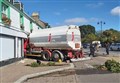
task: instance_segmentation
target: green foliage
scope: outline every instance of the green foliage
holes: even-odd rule
[[[55,62],[49,62],[46,64],[47,63],[42,63],[40,64],[36,62],[32,62],[34,63],[29,64],[31,65],[27,64],[26,66],[36,67],[43,66],[56,66]]]
[[[102,70],[106,70],[108,69],[104,66],[106,65],[100,65],[95,67],[98,67],[96,68]]]
[[[39,67],[40,66],[37,62],[33,62],[33,64],[32,62],[30,66],[33,67]]]
[[[120,63],[115,61],[116,60],[107,60],[105,63],[105,67],[110,71],[118,73],[120,72]]]
[[[99,30],[96,34],[95,27],[91,25],[81,25],[83,26],[79,26],[80,31],[81,33],[82,43],[90,43],[92,41],[96,40],[100,40],[102,42],[106,42],[107,41],[112,43],[113,42],[120,42],[120,31],[119,31],[112,29],[106,30],[102,32],[104,33],[99,32]]]
[[[83,38],[87,35],[92,33],[95,34],[95,27],[91,25],[81,25],[83,26],[79,26],[81,34],[82,39]]]
[[[89,43],[93,41],[98,40],[97,36],[95,34],[91,33],[87,35],[83,38],[82,37],[82,42],[85,43]]]
[[[108,30],[107,30],[102,33],[106,36],[111,36],[112,35],[112,31]]]
[[[49,66],[55,66],[55,62],[50,62],[46,64]]]
[[[105,41],[112,42],[120,42],[120,32],[116,30],[112,29],[107,30],[103,31],[102,38],[101,36],[102,42],[107,42]]]

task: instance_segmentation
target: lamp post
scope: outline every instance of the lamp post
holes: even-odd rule
[[[100,21],[96,24],[100,24],[101,28],[101,36],[102,34],[102,27],[104,23],[105,25],[105,22],[101,21]]]

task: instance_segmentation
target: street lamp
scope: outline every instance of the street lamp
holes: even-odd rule
[[[101,21],[96,24],[99,24],[101,25],[101,36],[102,34],[102,27],[104,23],[105,25],[105,22]]]

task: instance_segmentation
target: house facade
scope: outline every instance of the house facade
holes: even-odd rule
[[[37,24],[34,19],[29,16],[29,15],[24,12],[23,4],[20,2],[16,2],[13,0],[0,0],[0,62],[1,66],[4,65],[4,61],[6,64],[6,62],[10,63],[19,59],[23,57],[24,57],[24,39],[27,38],[30,33],[35,30],[42,29],[41,25]]]

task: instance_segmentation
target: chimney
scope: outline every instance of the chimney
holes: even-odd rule
[[[14,0],[5,0],[12,4],[14,3]]]
[[[14,2],[14,6],[20,10],[23,11],[24,9],[23,3],[21,2]]]
[[[35,20],[39,20],[39,13],[35,12],[32,13],[32,18]]]

